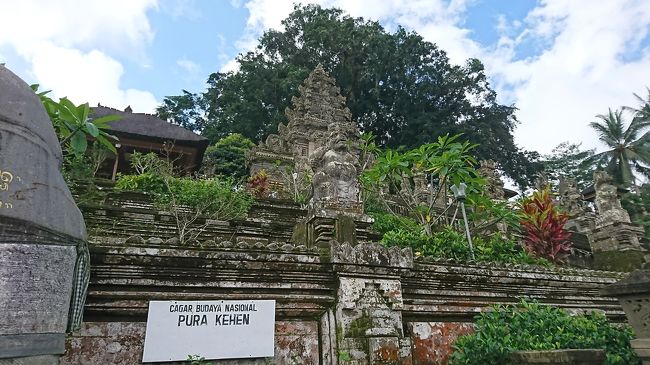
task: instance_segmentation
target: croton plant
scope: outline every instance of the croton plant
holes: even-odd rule
[[[522,214],[521,225],[524,231],[524,247],[532,254],[536,257],[546,259],[556,263],[561,263],[565,261],[571,250],[570,233],[563,228],[569,217],[567,214],[558,211],[551,196],[550,188],[547,187],[539,191],[534,192],[532,196],[526,198],[521,202]]]

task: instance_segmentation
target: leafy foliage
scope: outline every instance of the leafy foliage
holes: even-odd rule
[[[522,212],[522,217],[521,224],[525,232],[525,238],[524,245],[527,250],[536,257],[547,259],[556,263],[560,263],[564,261],[570,252],[571,243],[569,242],[570,233],[563,228],[568,219],[568,215],[564,213],[560,213],[555,206],[550,191],[550,186],[542,190],[534,192],[533,195],[524,199],[521,204]]]
[[[629,341],[634,338],[631,328],[627,326],[616,326],[609,323],[604,315],[596,312],[584,315],[571,316],[565,310],[539,304],[535,302],[529,303],[523,300],[517,306],[496,306],[492,310],[479,314],[475,319],[475,333],[459,338],[454,346],[455,351],[450,358],[450,365],[481,365],[485,364],[504,365],[510,364],[509,356],[513,351],[533,350],[577,349],[600,348],[606,350],[608,365],[636,365],[640,362],[631,348]]]
[[[202,167],[204,173],[208,176],[230,176],[238,179],[242,179],[248,175],[248,170],[246,167],[246,152],[254,147],[254,143],[249,139],[237,133],[233,133],[221,139],[211,146],[207,147],[204,157]]]
[[[621,201],[623,207],[627,210],[630,215],[632,222],[633,222],[645,228],[645,239],[650,241],[650,183],[646,183],[638,189],[638,192],[632,192],[624,195]]]
[[[269,184],[267,171],[263,170],[253,176],[249,177],[247,186],[247,190],[254,196],[258,198],[264,198],[268,197],[269,191]]]
[[[166,193],[166,185],[162,176],[149,172],[138,175],[118,175],[115,185],[116,190],[145,192],[154,196],[162,195]]]
[[[200,208],[201,214],[216,219],[226,220],[244,217],[252,203],[250,195],[243,191],[234,190],[234,180],[226,178],[218,178],[202,179],[167,177],[151,173],[145,173],[141,175],[121,175],[116,182],[115,189],[122,190],[139,191],[149,193],[154,196],[154,200],[161,209],[170,209],[180,205],[195,209]]]
[[[51,120],[62,148],[68,154],[84,155],[88,147],[88,139],[94,139],[104,148],[115,154],[116,150],[112,141],[117,141],[116,137],[111,135],[106,131],[110,129],[108,123],[119,119],[120,117],[116,115],[110,115],[98,118],[91,119],[89,103],[86,103],[76,106],[67,98],[60,98],[57,103],[46,95],[50,92],[48,91],[38,93],[38,85],[31,85],[32,89],[37,93]]]
[[[169,176],[173,175],[173,164],[161,158],[153,152],[150,152],[145,154],[135,151],[130,155],[130,162],[137,175],[150,174],[161,176]]]
[[[418,223],[414,220],[410,218],[399,215],[379,212],[372,212],[369,214],[374,220],[372,227],[374,230],[382,234],[385,234],[392,231],[396,231],[400,230],[412,232],[421,232],[422,230]]]
[[[469,261],[471,257],[469,248],[465,235],[446,225],[439,231],[435,232],[430,236],[416,230],[400,229],[387,231],[382,238],[381,243],[388,246],[411,247],[417,256],[425,256],[462,261]],[[490,262],[547,265],[548,261],[535,259],[520,247],[515,240],[505,239],[498,234],[492,234],[486,238],[474,236],[473,241],[476,261],[483,262]]]
[[[594,155],[589,161],[606,165],[606,169],[620,185],[628,186],[635,183],[636,179],[634,172],[650,177],[650,129],[650,119],[638,115],[634,117],[626,129],[621,110],[612,111],[610,108],[608,114],[596,116],[602,121],[589,123],[591,127],[596,130],[599,136],[599,140],[607,146],[608,150]]]
[[[401,153],[395,150],[388,149],[378,156],[372,167],[363,173],[362,177],[365,188],[369,190],[383,202],[384,208],[396,214],[390,201],[393,196],[397,196],[400,204],[405,206],[421,226],[425,233],[431,235],[434,227],[444,215],[436,212],[435,204],[447,193],[447,186],[464,182],[469,185],[473,182],[478,184],[480,180],[473,167],[477,161],[468,153],[476,146],[466,142],[456,142],[460,135],[439,137],[436,142],[426,144],[412,150]],[[420,179],[425,186],[418,186],[415,179]],[[386,194],[386,189],[394,194]]]
[[[142,175],[120,175],[116,183],[116,190],[129,190],[145,192],[153,195],[154,201],[159,208],[172,214],[176,222],[178,237],[181,243],[197,238],[207,226],[208,222],[198,226],[199,218],[209,218],[223,220],[240,218],[246,215],[252,203],[252,197],[244,190],[237,187],[234,178],[219,178],[197,179],[186,177],[181,178],[171,175],[172,170],[172,162],[160,159],[156,161],[157,156],[151,152],[148,156],[138,156],[135,163],[140,163],[145,171]]]
[[[299,6],[282,22],[284,31],[269,30],[264,33],[256,50],[238,56],[238,72],[214,73],[209,77],[207,91],[199,95],[183,91],[183,95],[167,97],[157,113],[160,117],[197,129],[213,141],[232,133],[239,133],[257,142],[277,130],[278,123],[287,121],[283,111],[290,105],[298,87],[319,62],[336,79],[353,117],[362,129],[378,136],[378,144],[394,147],[403,146],[410,148],[431,142],[441,135],[464,133],[472,140],[481,144],[475,151],[479,158],[491,158],[499,162],[504,171],[521,185],[527,185],[541,166],[532,162],[538,155],[519,150],[514,143],[512,133],[517,122],[514,116],[515,107],[497,104],[496,93],[490,87],[481,62],[472,58],[463,66],[451,65],[444,51],[417,34],[398,27],[394,33],[389,33],[378,23],[348,16],[338,9],[324,9],[316,5]]]

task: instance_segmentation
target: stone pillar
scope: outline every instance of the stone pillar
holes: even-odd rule
[[[39,99],[29,86],[6,68],[0,65],[0,309],[0,364],[28,364],[49,365],[58,364],[58,358],[64,351],[64,340],[73,287],[73,280],[78,245],[83,246],[86,232],[83,219],[59,171],[62,160],[62,153],[51,122]]]
[[[402,364],[411,364],[411,341],[404,333],[402,319],[403,302],[400,275],[401,271],[413,268],[413,257],[410,248],[402,249],[395,247],[387,248],[378,244],[359,244],[355,246],[346,243],[342,244],[333,242],[331,248],[331,259],[338,278],[337,303],[334,313],[334,320],[336,327],[337,360],[339,365]]]
[[[617,297],[623,309],[630,324],[633,328],[637,338],[631,341],[632,347],[642,361],[642,365],[650,365],[650,270],[637,270],[633,272],[626,278],[603,289],[602,292],[604,295]]]

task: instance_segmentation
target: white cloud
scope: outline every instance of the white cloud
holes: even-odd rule
[[[467,11],[471,11],[472,0],[389,0],[378,2],[374,0],[320,0],[311,2],[327,7],[339,7],[351,15],[379,21],[391,30],[398,24],[421,34],[426,40],[437,43],[448,55],[453,63],[462,64],[469,56],[483,60],[503,103],[515,103],[519,110],[516,114],[522,123],[515,132],[516,141],[525,148],[547,153],[557,144],[568,139],[574,142],[583,142],[584,147],[590,148],[598,146],[597,138],[588,126],[596,114],[604,113],[608,109],[635,102],[632,93],[642,93],[650,81],[650,49],[639,49],[640,43],[650,32],[650,7],[645,0],[611,0],[607,1],[577,0],[543,0],[523,19],[506,20],[503,16],[497,18],[494,27],[502,35],[496,45],[482,45],[471,39],[472,32],[463,25]],[[292,1],[264,0],[250,0],[245,5],[250,13],[245,33],[238,44],[242,51],[252,50],[257,44],[257,39],[264,29],[281,27],[280,22],[293,10]],[[542,51],[536,56],[523,59],[517,56],[516,49],[523,44],[541,47]],[[633,60],[624,60],[635,51],[641,55]],[[234,63],[231,59],[227,68],[232,69]]]
[[[202,14],[197,7],[195,0],[167,0],[161,3],[161,9],[165,12],[171,15],[173,19],[185,18],[192,21],[202,18]]]
[[[156,104],[155,98],[151,92],[134,89],[125,89],[119,84],[125,70],[114,55],[118,55],[139,61],[144,68],[148,63],[144,49],[152,40],[154,35],[145,12],[158,6],[155,0],[78,1],[71,0],[51,1],[23,0],[18,2],[0,3],[0,47],[9,46],[28,63],[29,69],[19,76],[52,89],[56,96],[68,96],[77,103],[85,101],[120,107],[131,104],[135,111],[152,112]]]
[[[152,93],[135,89],[128,89],[124,90],[118,85],[123,74],[123,67],[119,62],[99,51],[95,50],[85,53],[78,50],[56,46],[52,44],[43,43],[31,59],[33,76],[41,85],[43,90],[52,89],[54,96],[61,97],[66,96],[77,103],[88,102],[92,105],[101,104],[122,109],[129,105],[136,111],[152,112],[158,104]]]
[[[186,72],[190,74],[195,74],[199,72],[200,70],[200,65],[184,57],[178,60],[177,59],[176,64]]]
[[[499,88],[512,89],[511,94],[519,109],[518,116],[523,122],[516,132],[516,138],[522,145],[546,153],[564,139],[582,143],[585,148],[599,147],[595,133],[588,127],[588,123],[595,120],[594,115],[606,112],[608,107],[616,108],[634,102],[632,92],[640,93],[650,81],[650,49],[639,50],[639,44],[650,30],[650,8],[641,1],[622,1],[588,2],[548,0],[530,12],[526,20],[527,34],[515,44],[532,37],[550,40],[550,46],[535,58],[524,60],[506,59],[491,65],[493,73],[504,82]],[[624,61],[624,57],[639,51],[641,56],[635,60]]]

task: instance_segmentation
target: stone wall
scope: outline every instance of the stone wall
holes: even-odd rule
[[[236,222],[214,224],[197,242],[182,246],[173,240],[173,230],[164,224],[164,213],[157,212],[134,196],[131,203],[111,204],[84,208],[91,236],[92,272],[83,328],[67,337],[65,356],[60,364],[141,364],[148,300],[201,300],[276,299],[276,344],[275,359],[218,362],[226,364],[332,364],[349,365],[372,364],[444,364],[457,337],[472,330],[472,317],[492,304],[517,302],[519,297],[532,298],[574,311],[595,310],[604,311],[613,321],[625,321],[617,300],[599,295],[601,288],[620,279],[621,274],[611,272],[519,266],[460,265],[452,262],[413,257],[411,251],[365,243],[357,245],[333,244],[327,249],[290,243],[292,227],[304,212],[292,205],[261,202],[250,214],[253,218]]]

